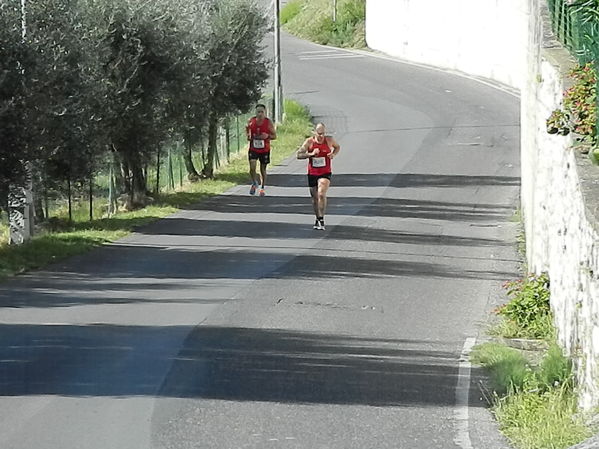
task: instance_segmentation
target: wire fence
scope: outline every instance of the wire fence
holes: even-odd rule
[[[41,185],[35,193],[38,198],[36,215],[46,220],[60,217],[78,220],[92,220],[115,214],[118,209],[117,201],[119,194],[116,186],[120,166],[109,156],[97,162],[89,178],[85,182],[69,183],[59,188],[46,188]],[[155,195],[173,192],[183,187],[188,180],[188,174],[183,155],[183,141],[173,140],[162,147],[146,165],[145,170],[148,191]],[[214,164],[215,170],[227,163],[248,148],[245,132],[245,126],[251,114],[247,113],[224,120],[218,131],[217,148]],[[200,173],[207,161],[207,142],[203,142],[201,146],[191,151],[191,158],[195,169]],[[7,214],[1,214],[0,219],[0,238],[4,241],[8,220]]]
[[[599,61],[599,11],[596,6],[592,6],[593,2],[589,1],[553,0],[548,0],[548,6],[554,33],[558,39],[572,54],[581,64]]]

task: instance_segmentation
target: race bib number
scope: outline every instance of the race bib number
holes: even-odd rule
[[[261,139],[253,139],[253,148],[257,149],[261,149],[265,148],[265,141]]]
[[[315,168],[325,167],[326,165],[326,161],[325,157],[313,157],[312,160],[312,166]]]

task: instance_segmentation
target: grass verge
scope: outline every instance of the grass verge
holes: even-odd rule
[[[248,181],[248,166],[243,150],[238,157],[219,169],[214,179],[185,184],[182,189],[172,193],[159,195],[153,205],[136,211],[121,213],[111,217],[91,221],[86,220],[85,205],[75,215],[72,224],[64,218],[53,219],[49,230],[39,234],[23,245],[13,246],[0,244],[0,279],[30,270],[42,268],[48,264],[89,250],[102,244],[122,238],[136,228],[171,214],[182,208],[223,192],[234,186]],[[312,125],[309,112],[302,106],[288,99],[285,103],[286,118],[277,129],[278,139],[274,142],[271,157],[271,164],[276,165],[288,157],[301,143],[309,133]],[[0,235],[7,237],[8,233],[6,224],[0,228]]]
[[[489,384],[485,396],[491,405],[501,430],[516,449],[564,449],[585,440],[592,433],[578,407],[574,373],[571,361],[564,354],[557,344],[550,305],[549,277],[545,274],[529,275],[520,280],[504,283],[510,300],[495,311],[502,320],[492,328],[491,333],[502,342],[490,342],[479,345],[472,351],[472,362],[483,366],[489,374]]]
[[[324,45],[330,45],[338,47],[365,48],[365,0],[337,0],[336,17],[333,21],[334,13],[333,8],[335,3],[330,0],[291,0],[281,11],[281,22],[287,31],[299,37]]]
[[[476,347],[472,354],[472,361],[485,367],[489,371],[492,390],[487,396],[493,405],[493,411],[499,423],[501,430],[515,447],[521,449],[564,449],[580,442],[592,435],[578,409],[571,363],[556,344],[552,344],[537,364],[529,359],[522,351],[496,343],[486,343]]]

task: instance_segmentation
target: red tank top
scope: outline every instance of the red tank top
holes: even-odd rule
[[[270,134],[270,121],[268,118],[264,118],[261,124],[258,125],[255,117],[252,117],[248,123],[248,127],[251,133],[250,144],[249,150],[256,153],[266,153],[270,152],[270,139],[256,139],[253,137],[265,133]]]
[[[327,156],[332,152],[326,137],[325,137],[323,142],[319,143],[312,137],[309,149],[310,152],[317,148],[320,150],[318,156],[310,157],[308,167],[308,174],[316,176],[332,173],[331,164],[331,159]]]

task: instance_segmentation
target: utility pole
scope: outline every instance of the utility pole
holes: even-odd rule
[[[273,94],[274,102],[274,119],[276,123],[281,123],[283,118],[283,98],[281,76],[281,66],[280,43],[280,0],[273,0],[275,5],[274,10],[275,15],[274,44],[274,96]]]
[[[33,205],[32,184],[31,167],[29,162],[25,162],[26,166],[26,175],[25,188],[19,187],[14,187],[10,188],[8,200],[10,230],[9,241],[10,244],[21,244],[30,239],[33,233]],[[21,21],[22,41],[24,44],[26,37],[26,0],[21,0]]]
[[[336,22],[337,18],[337,0],[333,0],[333,16],[332,18],[333,22]]]

